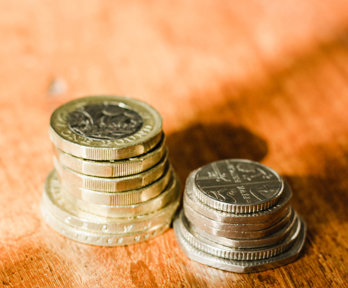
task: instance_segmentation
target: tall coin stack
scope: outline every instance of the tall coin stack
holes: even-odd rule
[[[192,172],[187,179],[184,195],[184,201],[183,210],[174,222],[174,229],[181,248],[188,257],[198,262],[224,270],[241,273],[255,272],[272,268],[288,263],[296,258],[304,245],[306,230],[305,224],[289,204],[292,194],[290,187],[276,172],[267,167],[256,162],[245,160],[223,160],[208,164]]]
[[[50,138],[54,147],[54,159],[55,169],[47,176],[42,201],[42,214],[49,225],[58,232],[77,241],[97,245],[108,246],[125,245],[143,241],[158,235],[167,229],[179,204],[180,191],[177,179],[169,162],[161,118],[157,111],[146,103],[130,98],[111,96],[97,96],[76,99],[61,106],[53,112],[50,122]]]

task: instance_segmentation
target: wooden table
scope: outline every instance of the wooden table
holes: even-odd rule
[[[0,287],[347,287],[348,277],[348,48],[348,4],[347,0],[223,1],[66,1],[1,1],[0,7]],[[294,191],[293,206],[306,221],[309,229],[304,252],[296,262],[274,270],[246,275],[223,272],[191,261],[180,251],[172,229],[152,241],[127,247],[105,248],[80,244],[62,237],[47,226],[40,216],[40,200],[45,178],[53,166],[51,159],[52,153],[47,131],[50,114],[59,105],[75,97],[94,94],[120,94],[142,99],[157,108],[163,116],[172,162],[182,182],[191,170],[213,160],[235,157],[257,160],[275,169],[289,181]]]

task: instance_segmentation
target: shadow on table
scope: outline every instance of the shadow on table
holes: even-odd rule
[[[310,175],[288,175],[284,177],[289,183],[293,191],[292,205],[298,213],[305,221],[307,225],[307,239],[304,251],[305,254],[313,245],[313,243],[322,243],[319,245],[329,245],[327,241],[332,241],[336,247],[344,247],[343,243],[339,242],[344,239],[334,231],[348,221],[348,215],[347,211],[348,197],[347,189],[348,185],[348,179],[347,175],[348,165],[348,147],[342,149],[345,151],[340,151],[333,147],[310,147],[311,152],[317,163],[313,163],[309,164],[308,171],[314,170],[312,166],[317,165],[322,170],[320,174]]]
[[[168,135],[167,140],[171,162],[183,186],[186,178],[191,171],[210,162],[228,158],[244,158],[256,161],[261,161],[267,155],[268,149],[266,141],[260,137],[242,126],[233,126],[226,122],[215,124],[196,123],[191,125],[180,131]]]

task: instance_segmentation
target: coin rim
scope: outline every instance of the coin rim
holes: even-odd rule
[[[203,223],[202,218],[199,218],[197,222],[195,218],[194,224],[192,221],[191,215],[190,215],[185,212],[185,216],[190,222],[206,232],[219,237],[224,237],[228,238],[241,239],[247,238],[252,239],[256,239],[261,237],[265,237],[271,234],[285,226],[286,226],[290,219],[291,215],[291,210],[287,208],[287,212],[285,216],[281,218],[278,222],[266,228],[258,230],[229,230],[217,228],[207,224],[208,223]],[[224,223],[227,224],[229,223]]]
[[[184,197],[184,206],[188,205],[196,211],[201,214],[207,217],[216,221],[227,223],[254,223],[264,221],[277,214],[281,212],[284,207],[288,206],[290,201],[292,197],[292,191],[290,186],[284,180],[284,186],[285,188],[278,202],[273,206],[266,210],[260,211],[253,213],[244,214],[240,213],[239,214],[233,213],[229,213],[211,208],[200,201],[195,197],[191,190],[185,188]]]
[[[145,171],[156,165],[168,151],[165,144],[165,138],[164,133],[160,141],[153,149],[144,154],[127,159],[111,161],[101,161],[84,159],[68,154],[54,146],[53,147],[54,154],[58,161],[64,166],[78,173],[91,176],[102,177],[119,177],[137,174]]]
[[[180,186],[177,178],[173,175],[168,184],[162,192],[157,196],[146,201],[135,204],[127,205],[98,205],[94,204],[78,199],[62,189],[64,195],[66,195],[67,200],[71,202],[73,201],[77,208],[88,213],[94,214],[98,216],[115,218],[120,217],[135,217],[140,215],[144,215],[161,209],[180,196]]]
[[[244,260],[259,260],[268,258],[273,257],[283,252],[288,249],[298,235],[301,225],[299,220],[296,221],[297,225],[292,230],[283,241],[276,243],[276,244],[259,248],[243,248],[231,247],[220,245],[210,241],[201,239],[196,237],[189,229],[185,224],[183,218],[183,213],[181,212],[178,223],[181,233],[185,240],[191,245],[197,249],[209,254],[219,257],[227,259],[243,261]],[[297,215],[294,216],[297,218]]]
[[[139,231],[135,233],[121,234],[110,234],[104,235],[99,233],[95,233],[78,229],[71,226],[56,219],[46,211],[42,205],[41,210],[42,216],[49,227],[61,235],[75,241],[86,244],[101,246],[121,246],[134,244],[146,241],[154,238],[160,235],[166,231],[170,226],[171,221],[162,225],[158,225],[151,228],[143,231]],[[119,243],[119,239],[123,239],[121,243]],[[110,244],[110,239],[112,240]]]
[[[178,227],[177,223],[178,219],[175,219],[173,224],[176,237],[179,246],[185,255],[190,259],[201,264],[222,270],[238,273],[251,273],[263,271],[282,266],[294,261],[300,254],[304,246],[307,231],[306,224],[300,216],[301,228],[300,234],[290,249],[274,257],[262,260],[248,261],[228,260],[205,253],[195,248],[185,241],[177,227]]]
[[[148,185],[144,187],[138,189],[121,192],[112,193],[110,192],[103,192],[86,189],[71,184],[65,185],[61,184],[63,188],[73,195],[79,199],[87,202],[91,202],[95,204],[102,205],[109,205],[113,206],[118,205],[131,205],[139,203],[145,201],[147,201],[159,195],[165,188],[168,185],[169,181],[174,173],[172,167],[168,167],[168,170],[165,170],[163,174],[159,179]]]
[[[55,157],[54,160],[54,165],[55,167],[61,182],[65,183],[69,182],[72,185],[78,186],[85,189],[103,192],[121,192],[138,189],[149,185],[159,179],[168,168],[170,164],[168,158],[168,154],[165,154],[160,161],[156,165],[145,171],[137,174],[119,177],[110,178],[108,177],[97,177],[81,174],[63,166]]]
[[[222,231],[226,233],[231,232],[235,232],[242,231],[240,232],[254,231],[265,230],[273,226],[278,224],[283,219],[291,216],[292,210],[290,206],[286,206],[283,211],[274,217],[270,218],[270,220],[266,221],[255,222],[249,223],[232,223],[220,222],[209,218],[199,213],[190,206],[185,205],[183,210],[187,219],[189,219],[192,225],[201,226],[205,226],[214,229]]]
[[[282,240],[289,232],[294,225],[296,221],[294,208],[291,208],[293,216],[289,223],[285,226],[266,237],[254,239],[240,239],[228,238],[220,236],[211,235],[203,230],[200,229],[188,223],[190,226],[190,228],[198,238],[202,238],[211,242],[215,242],[215,243],[220,245],[232,247],[247,248],[259,248],[267,246],[272,245]]]
[[[87,231],[94,231],[97,233],[101,233],[104,228],[111,233],[116,233],[115,231],[125,230],[118,227],[118,226],[123,227],[126,225],[132,225],[147,226],[149,221],[160,217],[167,218],[167,216],[172,217],[177,209],[180,201],[180,197],[176,198],[172,199],[174,200],[161,209],[144,215],[139,215],[135,217],[103,217],[84,212],[78,209],[71,203],[64,203],[65,207],[61,207],[61,204],[57,204],[49,195],[52,191],[52,180],[54,176],[54,170],[46,177],[45,185],[42,197],[42,206],[60,221],[66,223],[68,218],[69,219],[68,223],[73,226],[77,227],[79,229],[83,229]],[[59,190],[60,186],[55,188]],[[76,222],[80,224],[71,224]],[[59,186],[59,181],[57,181],[57,182]],[[73,212],[77,210],[77,213]]]

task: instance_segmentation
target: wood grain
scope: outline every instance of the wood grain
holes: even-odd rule
[[[343,0],[291,0],[267,2],[259,0],[235,1],[65,1],[10,1],[0,0],[0,183],[0,287],[347,287],[348,275],[348,124],[348,2]],[[230,157],[241,157],[261,161],[281,173],[290,183],[294,191],[293,205],[306,221],[309,229],[304,252],[296,262],[274,270],[245,275],[224,272],[190,261],[179,249],[172,229],[148,243],[116,248],[103,248],[84,245],[65,239],[50,229],[41,218],[39,208],[44,179],[52,167],[52,152],[47,133],[49,116],[58,105],[75,97],[102,93],[126,95],[144,100],[156,107],[162,114],[172,161],[183,184],[191,170],[210,161]]]

